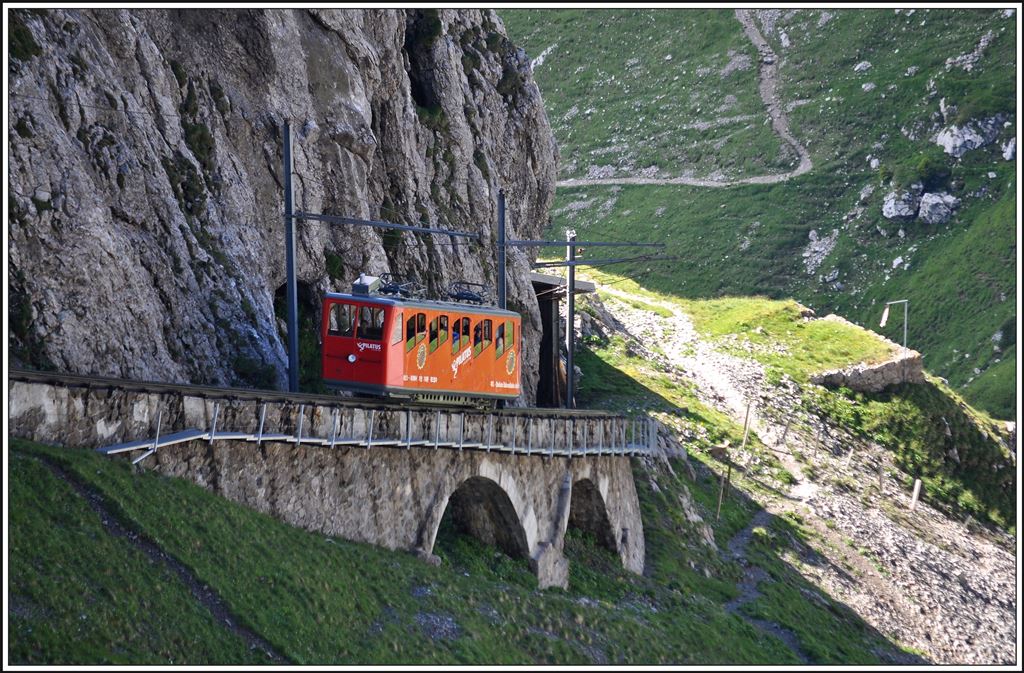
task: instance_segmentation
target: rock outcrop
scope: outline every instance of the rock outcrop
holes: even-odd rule
[[[74,372],[184,382],[273,386],[284,379],[285,353],[274,304],[284,285],[281,162],[281,122],[293,121],[296,209],[478,231],[482,240],[454,247],[451,239],[307,222],[298,222],[297,263],[303,309],[314,315],[320,291],[345,289],[357,274],[391,272],[423,281],[435,295],[457,278],[494,284],[494,228],[498,187],[507,190],[510,236],[534,239],[545,222],[553,195],[557,151],[525,53],[510,43],[495,12],[487,10],[48,10],[13,10],[9,86],[9,272],[12,363]],[[509,306],[524,314],[524,390],[535,390],[539,316],[528,274],[530,259],[519,250],[509,252]]]
[[[1003,145],[1001,149],[1004,160],[1011,161],[1015,160],[1016,148],[1016,138],[1011,138]]]
[[[886,194],[883,201],[882,213],[885,218],[890,219],[911,219],[916,217],[920,201],[919,195],[913,191],[909,191],[893,190]]]
[[[918,214],[919,219],[929,224],[945,224],[951,217],[953,210],[959,207],[961,200],[946,193],[926,193],[921,196]]]
[[[934,142],[943,148],[944,152],[957,158],[961,157],[967,152],[992,143],[999,134],[1006,116],[1001,114],[984,120],[971,120],[963,126],[952,125],[944,128],[935,136]]]

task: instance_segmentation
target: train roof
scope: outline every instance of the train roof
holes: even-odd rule
[[[325,293],[324,298],[351,300],[366,303],[387,306],[429,308],[427,309],[457,311],[463,313],[482,313],[492,315],[496,315],[521,317],[519,313],[492,306],[452,302],[445,302],[433,300],[411,299],[396,297],[386,297],[378,295],[368,295],[345,293]]]

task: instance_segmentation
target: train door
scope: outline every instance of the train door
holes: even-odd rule
[[[347,379],[350,372],[347,359],[355,350],[354,344],[355,330],[357,315],[357,306],[338,302],[329,302],[327,308],[327,314],[324,323],[324,334],[322,338],[322,366],[324,379],[335,381],[342,381]]]
[[[385,368],[386,356],[384,345],[385,308],[381,306],[363,305],[358,307],[358,318],[355,343],[356,353],[356,359],[353,365],[355,380],[366,383],[381,385],[385,384],[386,374]]]
[[[323,375],[326,380],[378,386],[385,383],[385,364],[384,331],[386,314],[385,307],[334,302],[329,305],[325,328],[323,352]]]

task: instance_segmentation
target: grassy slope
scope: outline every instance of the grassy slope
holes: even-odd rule
[[[911,299],[909,345],[925,354],[927,366],[976,403],[999,417],[1012,417],[1016,409],[1015,348],[994,352],[991,337],[1002,328],[1005,340],[1015,329],[1016,167],[999,156],[997,143],[953,161],[926,139],[942,97],[959,106],[958,117],[1014,111],[1015,23],[994,10],[919,10],[911,17],[885,10],[832,12],[833,18],[819,28],[819,11],[784,12],[779,21],[793,45],[783,49],[777,32],[769,38],[781,57],[781,99],[808,101],[790,112],[791,129],[807,145],[816,166],[812,172],[783,184],[714,189],[674,186],[590,187],[558,190],[551,235],[572,226],[586,237],[664,242],[677,263],[653,263],[630,272],[647,286],[691,298],[749,294],[798,298],[820,312],[833,311],[861,324],[877,324],[881,302],[898,297]],[[574,156],[581,137],[611,136],[602,125],[575,118],[570,125],[559,123],[573,71],[561,62],[566,25],[551,18],[559,12],[502,12],[511,35],[533,57],[553,42],[560,45],[536,71],[564,157]],[[951,173],[935,185],[963,198],[963,206],[947,226],[929,226],[917,221],[900,225],[881,218],[881,205],[889,176],[898,183],[915,179],[922,158],[937,162]],[[608,22],[591,26],[595,42],[623,40],[661,75],[679,62],[704,60],[707,46],[698,41],[680,41],[668,63],[651,58],[642,39],[629,41]],[[808,274],[802,253],[812,231],[826,237],[835,228],[839,233],[835,247],[820,267]],[[987,29],[996,34],[977,69],[944,71],[945,58],[971,51]],[[574,56],[610,73],[630,58],[625,45],[620,52],[590,51]],[[582,90],[577,105],[600,109],[608,104],[605,88]],[[710,33],[721,34],[732,21],[734,34],[742,38],[740,25],[727,13],[717,13]],[[622,142],[628,146],[643,144],[653,128],[639,122]],[[861,216],[844,222],[865,186],[874,186]],[[702,164],[676,160],[675,173],[690,167],[706,172],[710,159]],[[753,75],[727,88],[738,97],[740,83],[756,94]],[[886,335],[899,340],[903,325],[893,319]],[[853,66],[864,59],[873,64],[865,74],[853,73]],[[868,155],[880,159],[881,170],[869,169]],[[739,161],[722,153],[722,169]],[[928,81],[934,79],[937,95],[928,97]],[[675,14],[653,12],[668,24]],[[894,270],[892,262],[901,256],[907,265]],[[683,124],[700,116],[684,110]],[[1013,126],[1003,130],[1000,141],[1013,135]],[[860,89],[868,81],[877,85],[870,93]],[[902,135],[901,128],[917,135],[914,141]],[[920,68],[915,75],[904,75],[912,65]]]
[[[634,464],[648,544],[648,577],[624,573],[617,559],[579,531],[570,531],[565,548],[572,562],[569,591],[539,591],[523,560],[512,560],[443,526],[436,550],[444,561],[434,568],[407,555],[302,531],[213,495],[187,481],[132,471],[126,462],[100,458],[90,452],[47,447],[15,439],[11,441],[11,595],[16,598],[9,631],[11,662],[111,663],[115,662],[234,663],[253,660],[231,633],[212,620],[163,569],[148,564],[129,544],[109,538],[80,497],[37,459],[60,463],[74,478],[100,494],[113,514],[182,562],[219,595],[239,619],[294,663],[492,663],[795,663],[794,655],[780,642],[721,609],[735,594],[740,568],[697,545],[677,496],[685,483],[706,517],[716,498],[717,480],[712,473],[694,483],[682,479],[683,467],[675,461],[675,474]],[[829,603],[830,608],[812,608],[813,618],[844,646],[830,647],[824,634],[806,636],[808,651],[822,650],[820,662],[876,663],[877,651],[891,647],[844,606]],[[747,524],[757,507],[742,497],[728,498],[716,534],[723,541]],[[791,571],[785,571],[796,595],[805,583]],[[424,623],[448,625],[433,635]],[[782,602],[775,609],[796,614]]]
[[[682,10],[583,10],[502,11],[501,15],[511,38],[534,59],[552,47],[534,73],[541,84],[549,117],[561,145],[561,177],[583,177],[590,166],[657,168],[675,175],[684,167],[703,177],[717,170],[734,177],[755,175],[768,170],[785,170],[795,165],[795,154],[762,124],[765,114],[757,90],[757,51],[736,26],[732,11]],[[691,125],[723,118],[742,118],[701,130]],[[736,57],[745,61],[743,70],[726,67]]]
[[[1009,454],[1005,426],[965,403],[954,391],[932,376],[924,385],[905,385],[877,394],[859,394],[843,389],[832,391],[816,386],[806,386],[804,406],[857,436],[877,442],[892,451],[895,464],[908,475],[908,487],[920,476],[929,500],[961,515],[967,514],[1012,531],[1016,525],[1016,477]],[[769,382],[784,373],[802,384],[815,372],[884,358],[891,349],[867,329],[826,321],[803,322],[795,302],[746,297],[709,300],[685,300],[644,289],[628,279],[606,272],[586,271],[581,275],[660,302],[672,302],[693,316],[695,327],[705,337],[767,366]],[[648,386],[696,411],[698,420],[712,421],[718,428],[736,429],[697,402],[686,382],[665,386],[666,375],[645,365],[642,360],[622,357],[613,347],[591,343],[592,350],[578,356],[581,367],[589,366],[595,380],[581,382],[581,400],[590,389],[606,392],[624,385],[621,373],[650,382]],[[697,441],[693,450],[705,448]]]
[[[12,664],[79,664],[94,663],[159,665],[253,663],[269,663],[248,651],[243,641],[222,626],[196,601],[174,573],[153,564],[127,541],[107,535],[99,518],[80,497],[32,455],[15,451],[10,454],[9,529],[9,656]]]

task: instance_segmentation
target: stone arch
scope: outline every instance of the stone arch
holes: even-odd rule
[[[498,483],[486,477],[474,476],[462,482],[451,494],[437,521],[434,532],[434,540],[444,512],[450,511],[457,530],[472,535],[487,544],[497,547],[512,558],[530,558],[530,551],[527,535],[519,514],[510,497]]]
[[[610,521],[604,500],[598,487],[589,478],[583,478],[573,483],[571,495],[568,523],[568,527],[576,528],[593,534],[599,544],[613,552],[619,552],[615,534]]]

